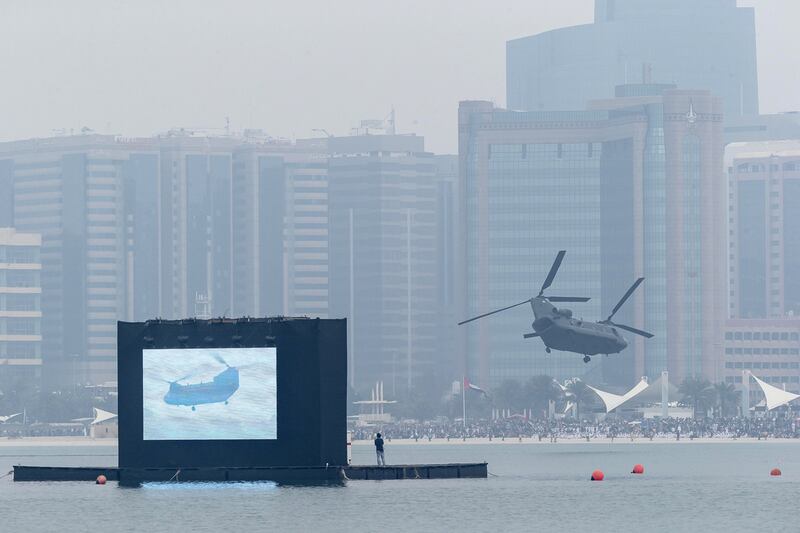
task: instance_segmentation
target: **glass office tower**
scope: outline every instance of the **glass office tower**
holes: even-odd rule
[[[497,109],[489,102],[461,102],[459,117],[461,178],[464,235],[461,251],[464,263],[462,316],[472,316],[536,296],[558,249],[567,249],[567,255],[550,294],[593,297],[587,304],[570,304],[575,315],[591,321],[605,318],[636,277],[645,276],[647,281],[615,318],[619,322],[650,330],[657,336],[647,341],[629,334],[630,347],[620,354],[596,358],[584,365],[581,355],[564,352],[545,353],[541,340],[521,338],[534,319],[530,309],[522,307],[463,326],[467,373],[492,387],[505,379],[548,374],[560,379],[582,376],[595,382],[630,385],[642,375],[656,376],[666,368],[677,381],[688,375],[714,376],[718,371],[719,336],[724,318],[724,291],[725,180],[721,174],[722,134],[721,102],[706,91],[680,91],[666,85],[619,86],[614,99],[592,102],[590,110],[570,112],[516,112]]]
[[[707,89],[724,100],[725,118],[758,115],[758,96],[754,10],[748,7],[737,7],[735,0],[595,0],[595,23],[558,29],[509,41],[507,45],[507,102],[510,109],[535,111],[542,110],[581,109],[592,99],[613,97],[616,85],[635,83],[648,83],[652,80],[668,80],[680,86]]]

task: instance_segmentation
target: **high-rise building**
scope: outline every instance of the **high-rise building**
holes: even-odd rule
[[[164,316],[175,317],[197,316],[202,317],[229,315],[233,306],[232,261],[232,215],[231,208],[233,151],[241,142],[231,137],[199,137],[178,133],[157,138],[160,155],[160,165],[162,228],[161,266],[165,276],[172,283],[162,284],[162,312]]]
[[[237,316],[262,316],[295,314],[326,317],[328,308],[327,179],[327,150],[324,138],[287,143],[244,143],[235,150],[233,156],[233,265],[234,291],[233,314]]]
[[[800,112],[786,112],[782,113],[726,118],[724,129],[725,140],[726,144],[734,143],[776,141],[790,139],[800,139]]]
[[[123,162],[127,160],[129,148],[116,145],[110,137],[89,135],[83,136],[4,143],[0,145],[0,166],[11,169],[13,185],[13,225],[21,232],[41,233],[42,349],[46,387],[68,382],[74,374],[73,368],[81,369],[77,379],[99,382],[115,380],[116,362],[116,323],[125,300],[124,221],[121,208],[123,176]]]
[[[592,102],[588,111],[517,112],[494,108],[490,102],[462,102],[459,112],[459,163],[463,236],[459,260],[466,268],[463,286],[462,316],[474,316],[536,295],[558,249],[569,251],[551,290],[594,299],[574,307],[575,314],[588,320],[603,319],[633,281],[643,275],[646,283],[619,313],[615,320],[654,332],[655,337],[646,341],[636,336],[627,351],[584,365],[580,355],[556,352],[546,355],[541,342],[522,339],[533,317],[531,312],[520,310],[465,326],[467,366],[473,377],[491,385],[506,379],[545,373],[561,379],[590,374],[592,379],[628,385],[644,374],[654,377],[666,369],[678,381],[689,375],[715,376],[719,371],[720,339],[725,310],[724,178],[722,174],[722,103],[707,91],[688,91],[652,84],[617,87],[616,98]]]
[[[509,109],[535,111],[583,109],[589,100],[612,97],[616,85],[664,80],[681,86],[709,90],[724,101],[726,118],[758,114],[758,96],[754,8],[737,7],[736,0],[595,0],[595,23],[558,29],[507,42],[507,104]]]
[[[160,230],[172,218],[162,215],[162,201],[166,195],[162,192],[160,165],[160,153],[157,148],[140,142],[138,147],[134,147],[127,160],[122,162],[125,236],[125,284],[127,296],[124,311],[120,309],[120,318],[141,321],[156,317],[166,317],[164,301],[164,284],[171,284],[171,272],[162,267],[161,257],[171,240]]]
[[[724,336],[724,365],[723,376],[718,380],[733,384],[742,384],[742,371],[748,370],[763,381],[796,393],[800,391],[800,318],[788,318],[786,319],[731,319],[726,322]],[[757,396],[757,391],[751,389],[751,394]],[[761,399],[753,398],[753,405]]]
[[[12,228],[0,228],[0,362],[2,366],[0,370],[0,382],[5,390],[16,388],[21,380],[34,387],[38,386],[42,368],[41,333],[41,262],[40,258],[41,238],[38,234],[21,233]]]
[[[460,231],[459,224],[460,219],[458,197],[459,178],[458,169],[458,155],[436,155],[434,159],[436,164],[436,184],[437,202],[436,207],[437,293],[438,343],[436,360],[438,367],[436,374],[443,379],[461,379],[464,371],[458,332],[457,324],[460,320],[457,294],[459,266],[456,262],[456,247]]]
[[[329,250],[328,171],[326,144],[319,141],[298,141],[298,148],[309,150],[305,153],[286,157],[286,195],[284,233],[284,247],[286,280],[284,284],[285,298],[284,315],[329,318]]]
[[[728,147],[730,250],[730,315],[739,318],[780,318],[790,316],[800,316],[800,279],[797,274],[800,270],[800,215],[800,141],[779,141],[771,142],[737,143]]]
[[[436,161],[432,154],[425,152],[423,137],[388,134],[329,138],[328,180],[330,225],[330,315],[348,317],[349,382],[351,387],[365,392],[377,381],[383,381],[390,397],[429,383],[435,376],[437,353],[437,265],[436,214],[437,202]]]
[[[458,183],[455,157],[438,158],[424,151],[423,138],[410,135],[361,135],[290,142],[249,135],[209,137],[178,129],[157,137],[132,139],[100,135],[83,135],[0,144],[0,208],[2,222],[42,234],[42,359],[50,388],[76,381],[98,383],[116,379],[116,321],[190,317],[292,315],[349,317],[351,326],[351,384],[368,389],[379,379],[391,385],[391,394],[434,378],[440,383],[458,374],[452,346],[456,289],[449,273],[455,264],[453,242],[459,210],[453,199]]]
[[[0,227],[9,227],[13,226],[14,214],[14,177],[13,162],[9,160],[0,160]]]
[[[247,137],[208,137],[177,130],[162,136],[137,140],[97,134],[0,143],[0,220],[23,231],[42,233],[42,353],[48,387],[62,386],[74,379],[96,383],[116,380],[116,321],[210,316],[302,314],[327,316],[327,214],[325,141],[283,142]]]

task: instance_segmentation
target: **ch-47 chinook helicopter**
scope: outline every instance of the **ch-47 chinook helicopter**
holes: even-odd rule
[[[227,367],[211,379],[213,380],[207,382],[191,383],[183,385],[178,383],[192,377],[186,376],[173,381],[167,381],[169,388],[164,398],[165,403],[178,406],[191,406],[191,410],[195,411],[197,405],[217,403],[223,403],[227,406],[229,398],[239,389],[239,368],[230,366],[220,355],[214,353],[213,358]]]
[[[617,328],[648,338],[653,337],[651,333],[628,326],[612,322],[612,318],[642,282],[644,278],[637,279],[614,307],[611,313],[605,320],[589,322],[574,318],[571,309],[558,309],[550,302],[588,302],[590,298],[580,297],[544,296],[544,291],[550,287],[567,251],[563,250],[558,253],[546,279],[536,297],[462,321],[460,325],[519,306],[530,303],[535,319],[532,325],[534,332],[523,334],[524,338],[540,337],[545,345],[548,354],[552,349],[572,352],[584,355],[583,361],[588,363],[593,355],[618,353],[627,347],[628,343],[618,332]]]

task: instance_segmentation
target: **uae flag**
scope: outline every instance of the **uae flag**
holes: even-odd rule
[[[471,383],[468,378],[464,377],[464,384],[465,390],[470,389],[478,392],[484,395],[487,395],[486,391],[478,386]]]

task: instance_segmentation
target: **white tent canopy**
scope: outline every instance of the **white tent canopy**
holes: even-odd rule
[[[601,398],[606,408],[607,413],[615,409],[645,390],[648,386],[647,380],[643,377],[639,383],[626,393],[623,395],[619,395],[603,391],[587,385],[592,390]]]
[[[751,373],[749,374],[754,379],[761,389],[765,397],[767,410],[771,410],[786,404],[800,397],[800,395],[792,393],[766,383]]]
[[[98,424],[117,417],[117,414],[111,413],[97,408],[93,408],[95,416],[90,425]]]
[[[661,403],[663,396],[663,382],[665,378],[663,374],[661,374],[652,382],[650,382],[648,388],[637,396],[638,400],[644,403]],[[668,395],[669,401],[678,401],[684,396],[679,392],[679,388],[672,383],[668,381]]]

